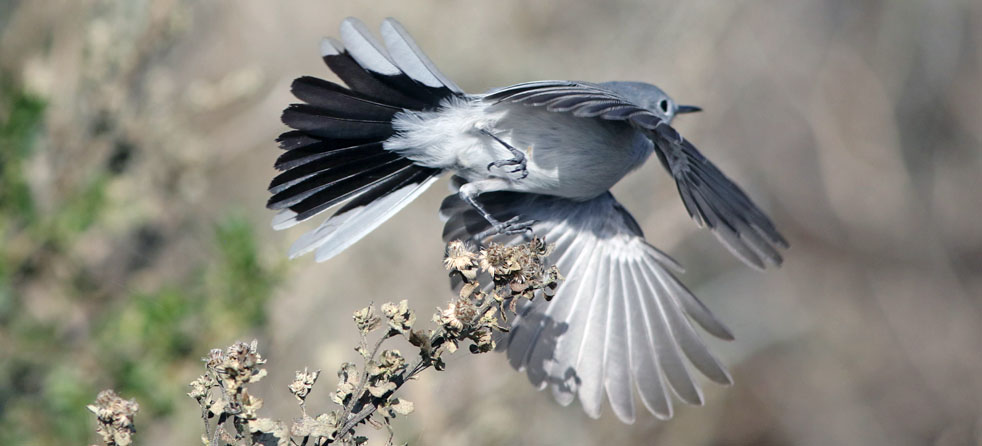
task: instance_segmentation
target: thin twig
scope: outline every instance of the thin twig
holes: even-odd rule
[[[351,419],[344,424],[337,432],[337,438],[343,438],[345,435],[352,434],[355,427],[378,410],[378,406],[373,405],[358,413]],[[405,373],[401,382],[397,383],[395,389],[391,391],[393,395],[397,392],[408,382],[423,371],[433,366],[432,363],[426,359],[420,359],[412,368],[409,372]],[[495,301],[489,298],[478,308],[477,314],[481,317],[492,307]],[[431,337],[434,339],[441,338],[446,339],[449,334],[446,330],[441,328]],[[390,336],[386,336],[379,340],[371,357],[374,357],[383,340],[387,339]],[[361,384],[359,391],[353,395],[359,395],[364,390]],[[340,419],[346,419],[347,415],[346,416]]]
[[[394,335],[393,330],[390,329],[377,341],[370,355],[364,359],[364,370],[361,381],[356,389],[352,394],[352,399],[345,406],[341,416],[339,420],[347,420],[360,400],[369,379],[368,365],[372,358],[374,358],[380,349],[383,342]]]

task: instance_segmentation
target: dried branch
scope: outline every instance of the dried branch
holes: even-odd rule
[[[201,406],[205,432],[202,441],[208,445],[322,445],[331,444],[362,445],[368,438],[358,434],[358,428],[365,424],[389,430],[391,443],[391,420],[400,415],[407,415],[414,410],[413,402],[394,396],[404,385],[429,368],[444,370],[446,366],[443,355],[455,353],[462,342],[470,341],[469,352],[484,353],[494,349],[493,332],[506,330],[499,322],[522,300],[531,300],[539,296],[550,299],[561,278],[556,268],[543,265],[549,249],[541,239],[535,238],[528,243],[510,247],[494,244],[475,254],[459,241],[448,243],[444,264],[452,275],[458,275],[462,282],[458,296],[434,314],[432,320],[439,326],[435,329],[419,330],[413,328],[417,318],[407,301],[368,306],[354,313],[353,319],[361,335],[360,343],[355,349],[363,358],[362,367],[345,362],[338,372],[338,384],[329,397],[341,408],[312,418],[307,414],[305,403],[321,372],[298,371],[289,389],[298,401],[302,416],[290,424],[257,416],[262,400],[249,394],[245,385],[261,380],[265,373],[260,367],[265,362],[256,350],[256,344],[237,343],[224,350],[213,350],[206,359],[206,373],[193,382],[189,394]],[[395,337],[405,337],[417,350],[418,358],[411,366],[399,350],[382,348],[386,341]],[[370,334],[381,331],[375,342],[369,342]],[[484,285],[478,280],[481,272],[486,273]]]

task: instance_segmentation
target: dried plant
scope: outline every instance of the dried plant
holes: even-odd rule
[[[135,433],[134,417],[140,408],[135,400],[126,400],[117,395],[112,389],[99,392],[94,404],[86,406],[89,410],[95,414],[97,418],[96,432],[101,436],[105,445],[110,446],[127,446],[132,444],[132,438]]]
[[[290,423],[259,417],[257,412],[262,406],[262,400],[248,393],[247,386],[265,377],[264,362],[253,340],[252,344],[236,343],[224,350],[214,350],[205,359],[206,373],[191,383],[190,395],[200,405],[205,426],[204,443],[208,445],[320,445],[333,444],[360,445],[368,441],[357,429],[365,425],[389,430],[388,444],[392,443],[391,419],[414,411],[414,403],[395,395],[403,386],[427,369],[445,370],[444,355],[456,352],[462,342],[470,341],[469,350],[473,353],[484,353],[494,349],[493,333],[507,330],[499,324],[521,299],[531,300],[541,295],[549,299],[561,279],[556,267],[546,267],[544,262],[549,249],[542,239],[535,238],[528,243],[510,247],[494,244],[475,254],[459,241],[448,243],[444,263],[452,275],[459,275],[462,285],[458,296],[434,314],[435,329],[415,329],[416,314],[405,300],[398,303],[386,303],[377,308],[373,304],[355,312],[353,318],[361,337],[356,350],[363,358],[363,364],[344,363],[338,372],[338,384],[330,397],[340,408],[314,416],[307,414],[305,403],[318,379],[320,371],[298,371],[289,391],[298,400],[301,416]],[[418,350],[411,361],[397,349],[382,349],[386,341],[398,337],[405,338]],[[483,284],[478,281],[480,272],[486,272],[490,282]],[[378,338],[371,342],[370,337],[377,334]]]

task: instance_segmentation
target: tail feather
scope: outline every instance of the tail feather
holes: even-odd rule
[[[329,81],[307,76],[296,79],[292,84],[291,89],[295,96],[308,104],[315,106],[325,111],[335,113],[349,118],[373,120],[389,120],[397,113],[402,110],[402,108],[377,101]]]
[[[393,60],[398,67],[411,78],[429,87],[440,89],[446,89],[455,94],[464,94],[462,90],[452,81],[443,75],[415,43],[401,24],[389,17],[381,24],[381,34]]]
[[[392,135],[394,131],[389,120],[374,120],[345,116],[336,116],[329,111],[322,108],[306,104],[292,104],[281,114],[283,123],[294,129],[303,131],[312,136],[334,139],[360,139],[369,138],[383,140]]]
[[[366,171],[357,176],[347,178],[334,184],[330,187],[312,194],[309,198],[302,201],[291,207],[298,215],[301,220],[311,217],[352,197],[357,193],[365,190],[373,183],[380,181],[406,167],[411,165],[411,161],[400,159]]]
[[[336,200],[338,195],[347,188],[354,184],[372,182],[380,177],[375,173],[380,173],[383,177],[411,164],[411,162],[387,151],[376,156],[365,158],[352,163],[330,168],[312,175],[296,183],[273,195],[268,202],[270,209],[280,209],[288,207],[299,213],[316,207],[316,200],[332,201]]]
[[[304,103],[290,105],[282,114],[282,121],[294,130],[283,133],[277,140],[283,152],[273,166],[280,171],[268,187],[272,195],[266,206],[280,211],[272,222],[275,229],[287,228],[347,201],[339,210],[316,229],[302,236],[291,249],[291,257],[316,250],[318,262],[332,257],[361,238],[388,219],[425,190],[438,178],[443,170],[417,165],[397,153],[384,150],[384,142],[395,133],[392,123],[393,116],[405,110],[424,110],[437,108],[448,97],[463,94],[458,87],[441,75],[397,22],[390,19],[383,24],[382,31],[388,51],[373,37],[361,22],[349,18],[342,23],[341,34],[344,45],[332,39],[322,41],[321,51],[324,61],[346,86],[307,76],[296,79],[292,85],[292,93]]]
[[[427,103],[407,95],[383,82],[363,67],[346,51],[341,43],[333,39],[327,38],[322,41],[321,48],[322,58],[331,70],[352,90],[372,98],[382,100],[390,104],[409,109],[421,109],[426,107]]]
[[[301,131],[292,130],[283,133],[276,138],[276,141],[281,149],[287,151],[305,148],[317,144],[341,144],[341,141],[326,141],[321,138],[316,138],[306,134]]]
[[[434,86],[429,85],[426,77],[420,78],[413,75],[433,75],[428,71],[416,70],[417,64],[408,64],[410,71],[406,71],[394,61],[387,50],[378,42],[367,28],[361,21],[354,18],[348,18],[342,22],[340,32],[345,46],[355,61],[382,82],[415,99],[428,103],[438,102],[452,93],[447,87],[437,82]],[[396,41],[405,42],[404,38],[411,42],[407,35],[403,36],[397,34],[393,37]],[[383,34],[387,27],[383,26]]]
[[[330,172],[336,172],[346,167],[355,167],[354,174],[362,170],[358,166],[358,162],[374,161],[382,155],[391,160],[393,154],[384,150],[381,142],[374,142],[335,150],[309,157],[308,161],[296,160],[297,165],[276,176],[270,183],[269,190],[272,194],[277,194],[303,180],[310,178],[315,175]]]
[[[375,229],[416,198],[439,178],[435,176],[422,175],[426,172],[417,172],[416,178],[402,183],[403,185],[373,201],[371,205],[355,207],[345,212],[340,211],[316,230],[309,233],[297,240],[291,248],[290,257],[295,257],[316,249],[316,262],[327,261]],[[419,177],[426,178],[419,182]]]
[[[338,150],[352,149],[376,141],[363,139],[349,140],[327,139],[315,138],[298,131],[292,131],[282,134],[277,140],[285,152],[277,158],[274,167],[278,170],[287,170],[300,164],[305,160],[311,157],[328,153]]]
[[[274,164],[274,168],[280,171],[286,171],[303,165],[320,158],[340,152],[357,150],[364,146],[363,144],[354,144],[356,145],[334,148],[328,148],[316,145],[286,152],[279,156]]]

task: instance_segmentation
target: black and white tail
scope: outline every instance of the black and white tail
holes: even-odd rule
[[[322,43],[321,50],[324,62],[348,87],[312,77],[297,78],[292,85],[292,93],[304,103],[290,105],[283,113],[282,121],[294,130],[282,134],[277,140],[285,152],[276,160],[275,168],[282,171],[270,184],[269,190],[273,195],[266,204],[268,208],[281,211],[272,219],[274,229],[285,229],[346,201],[345,205],[316,229],[303,235],[290,249],[290,256],[294,257],[316,250],[316,261],[324,261],[336,255],[369,233],[426,190],[441,174],[442,170],[417,165],[402,156],[384,149],[383,142],[395,133],[391,119],[402,110],[423,110],[436,108],[445,98],[464,94],[457,86],[442,75],[422,52],[401,25],[393,19],[386,19],[380,28],[385,47],[377,42],[362,22],[352,17],[342,21],[340,32],[343,43],[327,38]]]

